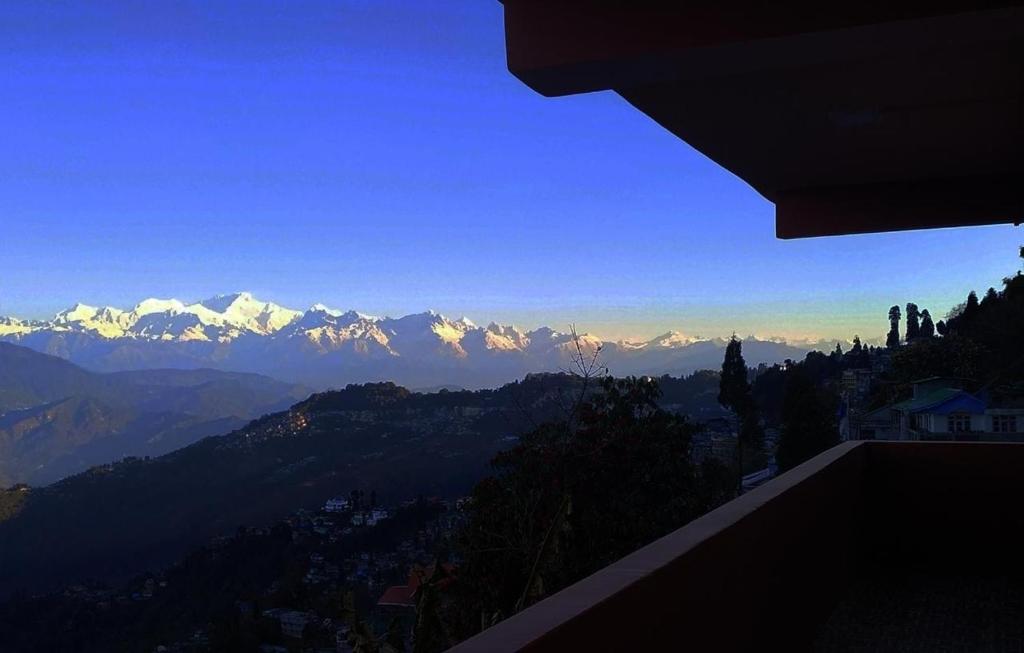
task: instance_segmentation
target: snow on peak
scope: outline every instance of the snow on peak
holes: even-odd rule
[[[434,309],[397,318],[371,316],[353,311],[341,312],[318,302],[302,312],[259,300],[248,292],[236,292],[186,304],[176,299],[147,298],[129,311],[80,303],[57,314],[51,321],[29,322],[0,317],[0,338],[20,340],[32,333],[43,331],[82,333],[110,339],[123,338],[180,342],[195,341],[227,343],[239,338],[278,337],[281,343],[296,342],[310,351],[324,352],[342,350],[370,356],[399,356],[417,358],[439,355],[462,358],[486,351],[502,356],[524,355],[529,360],[553,354],[563,357],[574,353],[576,346],[571,333],[544,327],[525,332],[513,326],[492,322],[482,328],[466,317],[451,320]],[[668,353],[696,343],[721,344],[725,341],[706,339],[676,331],[670,331],[649,340],[620,340],[609,349],[608,356]],[[580,345],[586,352],[607,344],[595,335],[579,334]]]
[[[652,347],[673,348],[682,347],[692,344],[701,340],[701,338],[688,335],[678,331],[673,330],[656,337],[649,341],[647,345]]]
[[[294,322],[302,316],[302,312],[288,309],[273,303],[260,301],[247,291],[223,295],[219,295],[187,307],[188,312],[196,314],[203,322],[228,326],[245,331],[251,331],[264,335],[273,333]]]
[[[60,312],[55,317],[55,321],[62,323],[77,322],[87,320],[94,317],[99,308],[81,303],[76,303],[70,308]]]
[[[496,338],[502,338],[516,348],[523,349],[527,347],[530,343],[530,339],[528,335],[519,330],[513,325],[500,325],[494,322],[490,322],[486,328],[486,332]]]
[[[465,335],[467,328],[463,323],[450,321],[440,316],[442,318],[432,324],[431,329],[442,341],[451,344],[457,344]]]
[[[7,317],[0,317],[0,336],[11,335],[20,335],[30,333],[32,329],[32,324],[15,318]]]
[[[198,302],[201,305],[216,313],[241,312],[252,311],[255,306],[262,306],[262,303],[257,301],[250,292],[237,292],[235,293],[217,295],[214,297]]]
[[[131,312],[136,316],[139,317],[156,313],[170,313],[182,312],[185,307],[183,303],[176,299],[168,299],[148,298],[136,305]]]
[[[342,315],[343,311],[332,309],[321,303],[315,303],[309,308],[307,312],[312,313],[323,313],[331,316],[338,317]]]
[[[59,313],[55,317],[52,323],[66,329],[92,331],[106,338],[120,337],[124,335],[123,321],[122,319],[123,311],[110,307],[96,307],[77,302],[73,307]]]

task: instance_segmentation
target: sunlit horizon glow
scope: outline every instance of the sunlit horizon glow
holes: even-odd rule
[[[749,187],[656,125],[612,92],[549,100],[532,92],[506,71],[500,3],[474,1],[388,6],[360,1],[303,3],[301,9],[254,1],[244,13],[228,2],[130,8],[103,0],[89,3],[11,3],[0,8],[2,120],[5,127],[0,190],[0,315],[43,320],[77,302],[126,308],[149,296],[193,301],[238,290],[299,310],[318,302],[340,309],[395,316],[433,309],[451,317],[564,330],[571,324],[607,339],[647,339],[671,330],[713,338],[733,334],[806,340],[876,338],[885,333],[887,307],[912,301],[941,318],[972,289],[982,292],[1019,268],[1016,249],[1024,237],[1009,225],[788,241],[774,239],[773,207]]]

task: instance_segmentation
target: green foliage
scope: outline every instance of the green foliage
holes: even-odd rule
[[[782,425],[776,460],[781,471],[788,470],[833,446],[839,441],[836,419],[837,396],[826,386],[816,385],[804,369],[797,368],[787,373],[788,377],[782,411]]]
[[[665,374],[657,379],[662,394],[659,400],[659,405],[671,405],[674,411],[686,414],[699,414],[706,411],[717,409],[719,405],[717,398],[719,387],[720,374],[713,370],[701,370],[684,377],[673,377]]]
[[[950,338],[948,339],[934,339],[916,343],[914,347],[903,348],[893,353],[889,379],[898,391],[897,396],[903,396],[909,393],[910,385],[912,381],[933,376],[939,376],[970,379],[977,378],[983,374],[983,361],[986,356],[985,350],[975,342],[966,338]]]
[[[382,383],[350,384],[341,392],[327,392],[315,394],[305,401],[298,404],[294,407],[299,410],[322,411],[369,410],[385,409],[408,400],[413,395],[410,391],[391,382]]]
[[[632,378],[620,380],[604,379],[601,392],[582,404],[575,430],[565,421],[545,423],[523,438],[518,446],[497,456],[493,463],[495,475],[478,483],[472,497],[469,522],[462,536],[463,563],[459,582],[461,612],[456,622],[456,632],[465,637],[610,563],[692,519],[730,497],[735,478],[714,462],[698,469],[690,461],[690,442],[696,428],[683,418],[661,411],[656,404],[659,392],[656,382]]]

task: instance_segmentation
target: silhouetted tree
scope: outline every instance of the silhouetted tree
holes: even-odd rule
[[[929,311],[926,309],[921,312],[920,337],[925,338],[931,338],[935,336],[935,325],[934,325]]]
[[[737,466],[738,476],[743,477],[744,446],[760,447],[763,439],[757,408],[752,396],[750,385],[747,378],[748,371],[742,353],[742,342],[733,334],[726,348],[721,373],[718,399],[719,403],[731,410],[737,418]]]
[[[990,287],[981,301],[980,306],[986,306],[990,305],[994,303],[998,300],[998,294],[994,287]]]
[[[892,306],[889,310],[890,329],[887,335],[886,344],[887,348],[894,349],[898,347],[900,342],[899,325],[901,314],[899,306]]]
[[[976,293],[972,290],[968,295],[964,310],[963,315],[967,317],[973,316],[977,311],[979,307],[979,301]]]
[[[870,366],[870,354],[868,348],[863,345],[860,340],[859,335],[855,335],[853,339],[853,343],[849,352],[845,360],[846,364],[855,368],[864,368]]]
[[[416,618],[413,629],[413,644],[412,653],[437,653],[447,650],[454,644],[443,620],[441,603],[443,599],[441,589],[453,578],[439,558],[435,562],[431,575],[423,578],[416,592]]]
[[[789,373],[782,409],[782,426],[776,456],[780,471],[790,469],[838,443],[839,439],[836,421],[837,397],[825,388],[815,386],[802,368],[796,368]]]
[[[1024,276],[1016,275],[1003,280],[1004,286],[1000,292],[989,288],[981,302],[975,292],[971,292],[964,303],[951,309],[945,322],[936,323],[936,329],[944,337],[923,339],[917,346],[904,348],[893,353],[886,376],[885,393],[887,402],[910,396],[912,380],[927,376],[955,376],[974,380],[995,398],[1017,399],[1024,390],[1024,312]]]
[[[942,336],[947,336],[948,330],[947,323],[943,320],[940,319],[935,326],[937,333]]]
[[[601,392],[590,395],[581,406],[575,431],[569,432],[565,423],[546,423],[522,437],[518,445],[497,455],[493,463],[494,475],[477,483],[467,508],[469,519],[459,538],[462,558],[457,585],[460,620],[451,627],[453,635],[463,637],[512,614],[693,519],[731,497],[732,475],[710,458],[699,467],[691,462],[690,443],[696,428],[684,418],[657,408],[658,386],[654,380],[632,378],[617,380],[605,377],[601,382]]]
[[[750,386],[747,378],[748,372],[742,353],[742,342],[733,334],[727,345],[722,366],[718,399],[719,403],[738,414],[744,412],[748,407],[750,395]]]
[[[906,303],[906,316],[907,320],[905,338],[908,343],[920,336],[920,322],[919,324],[920,315],[918,306],[914,303]]]

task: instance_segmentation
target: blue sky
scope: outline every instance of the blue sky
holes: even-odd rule
[[[0,10],[0,314],[43,318],[76,301],[126,307],[149,295],[193,300],[239,289],[299,309],[315,302],[377,314],[403,314],[431,308],[476,320],[563,327],[571,322],[606,337],[649,336],[671,329],[706,335],[739,334],[836,337],[883,334],[888,305],[915,301],[940,316],[972,288],[983,290],[1019,267],[1015,247],[1024,237],[1007,226],[792,241],[774,239],[773,207],[746,185],[678,140],[610,92],[548,100],[530,91],[505,69],[501,6],[496,0],[445,2],[92,2],[9,2]]]

